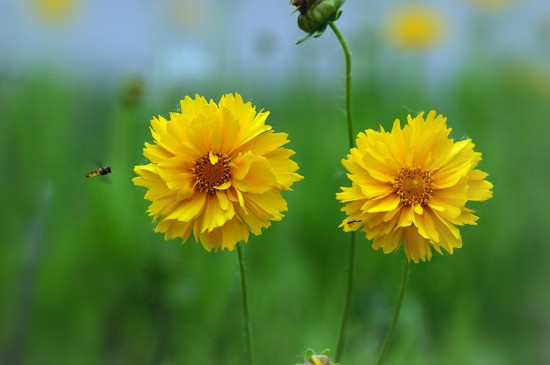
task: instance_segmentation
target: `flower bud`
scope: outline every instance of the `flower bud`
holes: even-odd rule
[[[327,349],[323,351],[319,354],[316,354],[314,350],[310,348],[306,351],[305,358],[304,356],[305,362],[302,364],[295,364],[298,365],[340,365],[331,361],[329,355],[330,357],[330,351]]]
[[[340,8],[346,0],[294,0],[290,3],[296,7],[296,11],[300,12],[298,19],[298,27],[309,34],[297,42],[297,44],[302,42],[313,35],[317,37],[321,36],[329,23],[335,21],[340,17],[342,10],[341,12]]]
[[[334,363],[330,360],[328,356],[324,355],[312,355],[304,365],[333,365]]]

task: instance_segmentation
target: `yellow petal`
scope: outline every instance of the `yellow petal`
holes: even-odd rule
[[[406,206],[401,208],[399,218],[397,223],[397,227],[407,227],[413,224],[413,219],[414,215],[412,206]]]
[[[462,246],[462,242],[460,232],[451,224],[437,212],[434,212],[435,219],[433,220],[440,237],[439,242],[440,246],[444,248],[448,253],[452,254],[454,248],[458,248]]]
[[[221,184],[221,185],[213,187],[217,190],[221,190],[219,191],[227,190],[230,186],[231,188],[232,184],[231,181],[227,181]]]
[[[376,250],[381,247],[382,247],[384,253],[388,253],[392,252],[396,250],[400,247],[403,237],[403,229],[400,228],[393,231],[389,234],[384,235],[376,237],[373,242],[373,248]]]
[[[235,212],[231,204],[225,207],[228,209],[223,209],[221,205],[217,196],[212,194],[207,194],[206,203],[205,201],[204,208],[199,218],[200,230],[199,230],[201,234],[206,231],[211,231],[215,228],[220,227],[228,221],[234,217]]]
[[[374,199],[369,200],[365,203],[361,209],[366,212],[370,213],[377,212],[385,212],[390,211],[397,208],[399,204],[400,200],[399,196],[395,194],[390,194]]]
[[[263,157],[258,156],[254,156],[251,161],[250,167],[244,179],[249,187],[247,191],[252,193],[259,194],[263,193],[271,189],[276,186],[277,179],[271,166],[268,160]]]
[[[414,216],[414,222],[420,235],[429,240],[435,242],[439,242],[439,234],[435,226],[434,219],[435,218],[431,210],[432,209],[424,209],[423,214],[419,214]]]
[[[269,130],[264,133],[257,135],[252,139],[245,143],[243,143],[236,148],[235,152],[250,152],[256,155],[262,155],[268,157],[267,155],[281,153],[282,149],[279,148],[281,147],[289,142],[288,138],[288,134],[284,133],[276,133],[270,130]]]
[[[253,154],[250,152],[244,154],[240,154],[234,158],[230,166],[231,168],[231,174],[234,180],[243,180],[248,173],[253,160]]]
[[[165,218],[170,219],[176,219],[184,222],[188,222],[197,217],[203,210],[205,205],[206,197],[207,193],[198,193],[193,196],[193,198],[177,202],[177,207]]]
[[[472,170],[470,174],[470,178],[468,182],[469,187],[468,194],[468,200],[477,201],[483,201],[487,200],[491,198],[493,194],[492,190],[493,186],[489,181],[485,180],[488,174],[480,170]]]
[[[216,251],[219,249],[227,249],[231,252],[239,241],[247,242],[249,233],[245,226],[237,219],[232,219],[222,226],[211,231],[203,232],[200,236],[200,240],[204,248],[209,251],[213,249]]]
[[[211,151],[209,151],[208,156],[209,156],[209,160],[212,165],[214,165],[219,161],[219,157]]]
[[[373,178],[382,182],[393,182],[396,175],[398,171],[395,169],[390,167],[379,161],[375,159],[373,155],[369,153],[366,153],[363,159],[364,164],[367,166],[367,171],[369,175]]]
[[[165,238],[181,238],[183,242],[187,241],[191,233],[193,225],[191,223],[187,222],[173,221],[172,225],[166,230]]]

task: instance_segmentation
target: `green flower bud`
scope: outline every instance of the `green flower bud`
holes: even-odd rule
[[[334,363],[330,360],[328,356],[324,355],[312,355],[304,365],[333,365]]]
[[[321,354],[316,354],[314,350],[310,348],[306,351],[305,358],[304,356],[305,363],[301,364],[295,364],[298,365],[340,365],[336,363],[333,363],[330,359],[330,351],[327,349],[320,353]]]
[[[298,8],[296,10],[300,12],[298,19],[298,27],[309,34],[305,37],[296,43],[300,43],[311,36],[315,34],[315,38],[321,36],[326,28],[329,22],[335,21],[340,17],[341,13],[340,8],[346,0],[294,0],[290,3]]]

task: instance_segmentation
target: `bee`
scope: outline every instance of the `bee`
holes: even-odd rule
[[[112,171],[111,167],[107,166],[108,167],[101,167],[96,170],[90,172],[85,175],[87,179],[88,178],[91,178],[96,176],[105,175],[106,175],[112,172]]]

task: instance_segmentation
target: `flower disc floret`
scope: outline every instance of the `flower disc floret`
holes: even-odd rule
[[[483,201],[492,197],[492,184],[485,179],[489,174],[475,168],[481,159],[481,153],[474,151],[474,145],[470,139],[455,141],[449,137],[451,129],[446,126],[446,118],[431,110],[424,119],[424,112],[413,118],[409,115],[407,119],[408,123],[402,129],[399,120],[395,121],[391,132],[368,130],[358,135],[355,148],[351,149],[350,154],[341,162],[349,172],[348,176],[352,182],[351,187],[343,187],[336,198],[346,205],[342,208],[348,217],[340,225],[346,232],[361,229],[365,232],[367,239],[373,239],[373,249],[382,248],[384,253],[395,251],[404,243],[406,256],[415,262],[431,260],[431,248],[440,253],[444,250],[452,254],[453,249],[463,246],[458,225],[475,224],[478,218],[465,204],[469,201]]]
[[[257,235],[273,221],[281,220],[288,207],[280,192],[291,189],[292,184],[302,178],[297,172],[299,166],[290,159],[294,151],[281,147],[289,142],[285,133],[275,133],[265,122],[269,112],[257,112],[250,103],[244,103],[240,95],[227,94],[221,98],[218,104],[196,95],[194,99],[187,97],[180,102],[181,113],[171,113],[168,120],[160,116],[151,120],[151,132],[154,139],[154,144],[145,143],[144,154],[150,163],[134,167],[137,176],[133,180],[135,185],[147,187],[145,198],[151,202],[147,213],[158,221],[155,231],[165,233],[165,239],[180,238],[185,242],[191,234],[208,250],[227,249],[232,250],[238,241],[248,242],[249,232]]]
[[[213,194],[221,187],[230,182],[231,180],[230,158],[226,155],[218,153],[210,153],[198,158],[195,162],[192,172],[195,176],[197,189],[201,192],[206,192]]]
[[[396,194],[399,196],[401,205],[420,205],[425,206],[431,197],[433,190],[433,185],[431,181],[431,172],[418,168],[401,168],[396,177],[393,185],[396,190]]]

